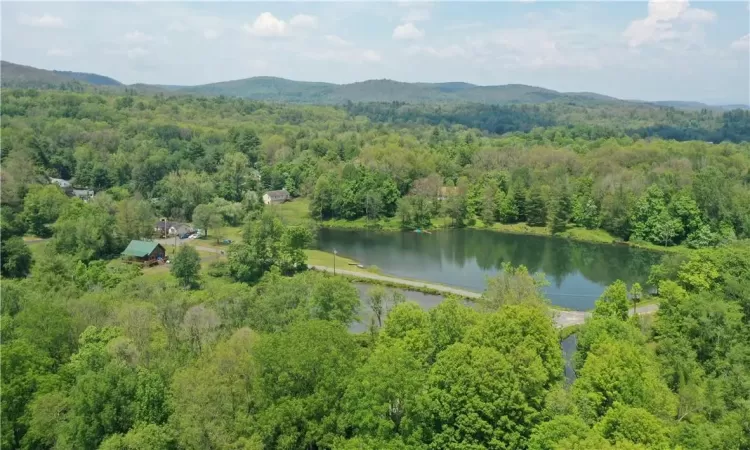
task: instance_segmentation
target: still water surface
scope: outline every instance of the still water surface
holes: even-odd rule
[[[550,284],[544,291],[553,304],[577,310],[590,310],[605,287],[619,278],[629,284],[636,282],[644,283],[651,265],[658,263],[661,255],[655,252],[619,245],[592,244],[551,237],[519,235],[472,229],[435,231],[431,234],[408,232],[382,232],[355,230],[321,229],[318,236],[318,247],[325,251],[337,250],[340,255],[354,259],[367,266],[375,265],[385,274],[434,282],[481,292],[486,288],[486,278],[495,275],[506,261],[514,265],[524,264],[531,272],[544,272]]]

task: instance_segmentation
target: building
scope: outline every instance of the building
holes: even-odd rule
[[[132,240],[127,247],[121,254],[121,256],[131,260],[149,264],[154,264],[165,260],[166,256],[165,248],[160,244],[154,241],[146,241]]]
[[[72,196],[76,197],[84,201],[85,202],[92,198],[93,197],[95,193],[93,190],[87,189],[72,189]]]
[[[181,236],[187,233],[191,233],[195,231],[191,225],[184,223],[176,222],[172,222],[163,220],[156,223],[154,229],[158,233],[164,237],[177,235]]]
[[[274,204],[280,204],[285,202],[289,200],[290,196],[288,192],[284,189],[280,190],[266,192],[263,196],[263,201],[265,205]]]

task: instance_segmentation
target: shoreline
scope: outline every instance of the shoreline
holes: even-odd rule
[[[332,268],[324,266],[309,265],[309,270],[324,272],[337,276],[341,276],[356,282],[393,287],[420,292],[424,289],[432,290],[434,295],[456,295],[471,301],[478,298],[483,294],[458,288],[419,281],[403,279],[396,277],[374,274],[366,274],[344,270],[337,270],[335,275]],[[584,311],[564,309],[556,305],[549,304],[548,308],[554,315],[554,320],[560,330],[578,325],[582,325],[592,312],[588,310]],[[650,314],[658,310],[658,304],[645,304],[636,308],[636,314]],[[632,315],[632,310],[628,313]]]
[[[545,227],[530,227],[526,223],[508,224],[495,223],[490,227],[479,224],[457,228],[445,226],[433,226],[424,230],[431,232],[466,229],[479,230],[518,235],[545,237],[563,239],[575,242],[606,245],[623,246],[662,253],[682,253],[691,252],[692,249],[682,246],[665,247],[644,242],[624,241],[618,240],[602,229],[589,230],[584,228],[572,227],[561,233],[553,234]],[[406,230],[396,226],[389,220],[384,223],[380,221],[373,224],[364,223],[359,219],[352,221],[339,219],[314,222],[321,228],[358,231],[397,232],[414,232],[414,230]]]
[[[447,217],[437,217],[432,219],[430,227],[424,230],[433,232],[441,230],[464,229],[484,230],[510,234],[548,237],[564,239],[576,242],[630,247],[662,253],[692,253],[692,249],[682,245],[666,247],[646,242],[623,241],[619,239],[602,229],[589,229],[578,227],[570,227],[563,232],[554,234],[546,227],[532,227],[523,222],[512,224],[504,224],[497,222],[488,227],[480,219],[476,218],[474,224],[459,228],[451,227],[451,220]],[[309,200],[305,198],[298,198],[291,201],[272,207],[282,220],[291,224],[302,224],[311,221],[321,228],[348,230],[392,232],[406,232],[414,230],[403,230],[397,217],[381,218],[375,221],[370,221],[364,218],[359,218],[354,220],[338,219],[319,220],[309,216]]]

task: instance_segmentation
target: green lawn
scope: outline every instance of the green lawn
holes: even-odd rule
[[[275,212],[281,219],[284,224],[289,225],[297,225],[302,224],[311,219],[309,212],[309,207],[310,201],[306,198],[296,198],[294,200],[277,205],[267,205],[268,209]]]
[[[323,266],[332,268],[334,265],[334,254],[318,250],[305,250],[305,254],[307,255],[307,262],[311,265]],[[340,256],[336,256],[336,268],[353,272],[372,273],[371,271],[357,267],[358,262],[348,258]]]

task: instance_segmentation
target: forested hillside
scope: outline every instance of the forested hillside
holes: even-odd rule
[[[94,85],[111,86],[119,86],[123,84],[112,78],[105,76],[96,74],[88,73],[65,71],[53,71],[56,73],[68,77]]]
[[[735,109],[747,110],[750,105],[736,105],[712,106],[697,102],[663,101],[651,103],[637,100],[627,101],[599,94],[586,92],[560,92],[539,87],[517,84],[481,86],[463,82],[423,83],[409,83],[383,79],[344,84],[298,81],[275,77],[259,76],[250,78],[191,86],[152,85],[141,83],[132,84],[126,88],[141,94],[158,93],[181,95],[225,96],[286,103],[343,105],[353,103],[369,103],[435,105],[434,109],[447,105],[459,105],[455,108],[472,108],[486,111],[494,106],[551,104],[556,105],[573,105],[581,107],[604,106],[639,115],[649,111],[674,109],[700,112],[704,110],[718,113]],[[106,76],[88,73],[44,70],[2,61],[2,85],[7,87],[24,88],[58,89],[78,91],[88,88],[95,91],[97,87],[126,87],[118,81]],[[687,139],[708,139],[705,134],[697,137],[693,135]],[[475,122],[466,126],[480,126]],[[76,80],[82,84],[70,83]]]
[[[683,243],[698,247],[750,235],[750,157],[747,141],[740,144],[635,139],[625,133],[607,131],[619,120],[614,112],[579,109],[562,110],[567,115],[593,118],[591,126],[533,128],[528,132],[498,136],[459,126],[428,125],[404,115],[401,123],[387,125],[334,107],[277,105],[236,99],[150,96],[118,96],[17,90],[3,92],[3,123],[4,203],[20,209],[31,182],[48,176],[73,180],[74,185],[90,187],[97,192],[114,189],[118,198],[126,192],[149,200],[158,214],[191,221],[194,208],[217,197],[226,202],[252,202],[267,190],[286,188],[291,195],[311,198],[313,216],[319,219],[376,220],[395,216],[405,229],[431,227],[431,220],[447,216],[455,226],[523,222],[560,231],[572,226],[606,230],[619,240],[637,240],[668,246]],[[739,112],[740,122],[725,122],[720,129],[742,129],[747,113]],[[530,113],[544,115],[545,111],[531,106]],[[444,199],[439,200],[441,188],[449,188]],[[406,110],[420,115],[420,108],[410,107]],[[518,119],[509,111],[503,118]]]
[[[289,105],[223,97],[148,95],[3,88],[2,95],[1,319],[2,323],[2,449],[240,449],[746,449],[750,447],[750,149],[747,114],[682,113],[654,108],[652,113],[578,105],[449,108],[390,104],[333,106]],[[542,292],[542,277],[507,264],[473,305],[450,297],[428,312],[396,291],[371,286],[363,303],[373,316],[367,332],[356,334],[347,329],[359,314],[360,294],[348,278],[307,271],[307,252],[317,227],[335,223],[374,228],[395,224],[399,228],[524,226],[558,235],[574,229],[653,248],[680,247],[652,268],[647,287],[615,282],[600,297],[590,319],[578,330],[573,379],[565,380],[560,336]],[[168,249],[171,264],[148,268],[118,260],[130,240],[152,239],[157,218],[193,223],[209,234],[199,242],[226,250],[225,255],[188,245]],[[308,202],[313,223],[285,222],[259,200],[266,191],[284,188],[297,203]],[[629,132],[665,124],[733,135],[722,143],[672,140]],[[660,302],[657,314],[629,317],[629,310],[645,299]],[[96,195],[85,201],[71,195],[71,187],[92,189]],[[221,246],[227,226],[237,231],[230,246]],[[70,180],[70,189],[53,184],[50,178]]]
[[[183,88],[182,92],[187,92],[207,95],[222,95],[260,100],[268,100],[299,103],[340,104],[348,102],[460,103],[501,104],[513,104],[517,103],[536,104],[554,101],[588,103],[618,103],[617,99],[600,95],[583,93],[562,93],[547,89],[522,85],[480,86],[464,83],[408,83],[389,80],[371,80],[347,84],[341,84],[302,82],[270,77],[256,77],[246,79]]]
[[[74,78],[58,72],[39,69],[32,67],[15,64],[5,61],[0,61],[0,73],[2,76],[2,87],[45,89],[60,89],[76,91],[82,91],[85,87],[87,83],[82,83]]]
[[[517,131],[528,132],[537,127],[559,127],[559,131],[573,138],[594,139],[629,136],[635,138],[658,137],[682,141],[699,140],[717,143],[724,141],[740,142],[750,140],[750,112],[739,109],[722,113],[711,111],[705,108],[699,111],[685,111],[640,104],[622,102],[618,105],[597,104],[589,105],[557,102],[539,105],[529,104],[504,106],[473,104],[464,104],[433,106],[427,105],[412,105],[401,102],[387,103],[348,103],[345,108],[353,115],[363,115],[374,121],[387,123],[444,125],[457,124],[499,134]]]

